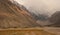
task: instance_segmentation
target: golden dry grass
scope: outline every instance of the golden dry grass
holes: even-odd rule
[[[14,29],[0,29],[0,35],[55,35],[55,34],[47,32],[40,28],[22,28],[16,29],[18,28]]]

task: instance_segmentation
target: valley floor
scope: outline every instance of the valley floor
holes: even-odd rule
[[[0,35],[60,35],[60,28],[54,27],[45,27],[41,28],[16,28],[4,29],[0,29]]]

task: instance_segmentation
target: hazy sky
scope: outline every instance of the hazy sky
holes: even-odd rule
[[[44,13],[50,15],[54,13],[56,11],[60,11],[60,0],[16,0],[17,2],[25,6],[29,9],[36,10],[36,12],[40,13]]]

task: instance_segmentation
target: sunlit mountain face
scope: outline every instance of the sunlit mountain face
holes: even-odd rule
[[[20,4],[24,5],[29,11],[34,13],[37,14],[45,14],[50,16],[55,12],[60,10],[60,6],[59,3],[60,5],[60,0],[14,0],[16,1]]]

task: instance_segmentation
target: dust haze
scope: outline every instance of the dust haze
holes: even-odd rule
[[[37,14],[39,13],[42,14],[46,14],[50,16],[55,12],[58,11],[60,11],[60,7],[59,3],[60,5],[60,0],[14,0],[23,5],[28,9],[34,10],[30,12],[33,12]]]

